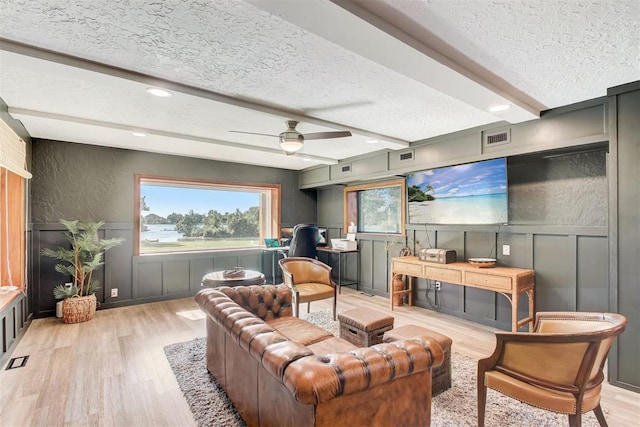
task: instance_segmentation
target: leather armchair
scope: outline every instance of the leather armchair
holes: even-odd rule
[[[483,427],[487,387],[530,405],[558,413],[569,414],[569,426],[581,426],[581,414],[593,410],[601,426],[607,426],[600,404],[600,394],[604,377],[603,367],[610,348],[616,336],[624,331],[627,321],[624,316],[612,313],[543,312],[537,313],[534,331],[530,333],[518,333],[496,332],[496,347],[492,356],[478,361],[478,426]]]
[[[333,298],[333,318],[336,319],[337,287],[331,276],[331,267],[317,260],[303,257],[289,257],[278,260],[281,270],[282,268],[284,284],[291,289],[293,296],[294,316],[299,317],[299,305],[306,302],[308,305],[308,313],[310,308],[310,302],[329,298]]]

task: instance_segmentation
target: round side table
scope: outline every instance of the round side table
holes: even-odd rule
[[[242,270],[244,275],[237,277],[224,277],[224,271],[218,271],[209,273],[204,276],[201,283],[201,287],[214,287],[227,286],[231,287],[238,286],[261,285],[265,284],[265,275],[259,272],[251,270]]]

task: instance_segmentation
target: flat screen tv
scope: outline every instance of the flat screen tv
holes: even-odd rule
[[[505,157],[489,160],[421,171],[412,173],[407,176],[408,204],[408,218],[410,224],[506,224],[508,220],[507,166]]]

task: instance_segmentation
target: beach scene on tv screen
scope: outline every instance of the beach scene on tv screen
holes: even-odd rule
[[[422,171],[409,174],[407,179],[409,222],[415,224],[500,224],[507,223],[508,217],[508,198],[506,164],[506,158],[490,160]]]

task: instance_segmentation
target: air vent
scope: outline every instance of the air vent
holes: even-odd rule
[[[491,147],[510,143],[510,129],[488,132],[483,132],[483,147]]]
[[[412,149],[411,151],[400,153],[399,158],[400,161],[405,161],[412,160],[414,157],[414,152]]]
[[[25,367],[27,362],[29,358],[28,354],[27,356],[23,356],[12,358],[7,365],[6,370],[14,369],[18,368]]]
[[[498,134],[488,136],[487,139],[487,145],[496,144],[498,144],[502,142],[506,142],[510,139],[507,132],[503,132]]]
[[[341,172],[343,173],[347,173],[351,171],[351,166],[350,164],[348,165],[343,165],[341,168]]]

